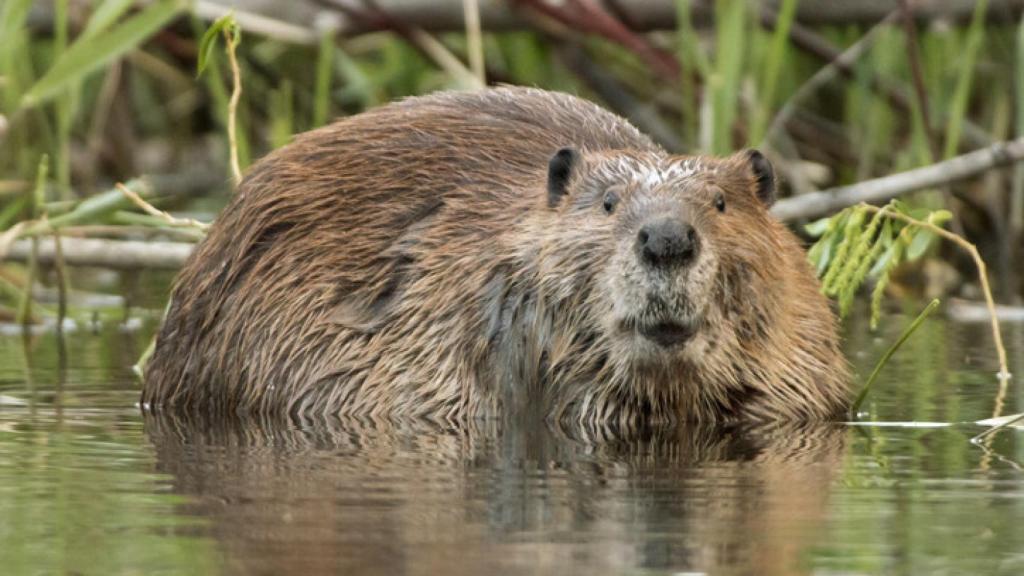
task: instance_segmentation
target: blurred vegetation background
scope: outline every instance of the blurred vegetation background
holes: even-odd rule
[[[334,0],[270,1],[0,0],[0,256],[0,320],[44,324],[68,310],[80,315],[111,304],[162,308],[182,244],[200,240],[203,229],[181,219],[210,222],[232,194],[227,127],[234,80],[224,42],[202,51],[200,41],[212,22],[231,10],[242,31],[236,54],[242,90],[237,109],[237,153],[242,168],[302,132],[403,96],[501,83],[529,85],[579,94],[620,113],[673,152],[724,154],[747,145],[765,150],[782,176],[782,196],[798,195],[932,164],[1024,134],[1024,0],[937,1],[747,0]],[[990,170],[977,177],[906,196],[908,206],[953,213],[947,227],[976,243],[991,268],[998,300],[1019,302],[1022,288],[1017,272],[1024,226],[1024,171],[1016,167]],[[948,247],[935,248],[901,270],[884,287],[892,296],[956,294],[980,299],[971,258]],[[116,186],[120,182],[175,218],[145,212]],[[196,74],[201,51],[208,55],[205,73]],[[57,266],[66,252],[71,267]]]

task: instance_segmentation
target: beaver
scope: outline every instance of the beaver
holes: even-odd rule
[[[534,413],[550,420],[600,424],[829,419],[848,403],[846,364],[839,349],[835,319],[797,238],[767,212],[775,197],[774,169],[761,153],[750,149],[725,157],[670,155],[622,118],[578,97],[528,88],[503,87],[474,92],[444,92],[402,100],[301,135],[252,166],[235,195],[181,270],[143,382],[142,406],[244,412],[460,420]]]

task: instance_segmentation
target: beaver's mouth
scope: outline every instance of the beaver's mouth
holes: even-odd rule
[[[670,347],[682,344],[689,340],[693,336],[696,331],[692,325],[669,321],[665,321],[649,325],[643,325],[638,327],[638,333],[649,340],[663,347]]]
[[[660,321],[642,322],[635,321],[625,322],[621,326],[624,331],[636,334],[662,347],[667,348],[682,345],[693,337],[697,331],[695,322],[685,322],[673,320],[658,320]]]

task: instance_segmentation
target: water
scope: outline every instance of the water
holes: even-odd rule
[[[818,425],[803,428],[785,425],[749,430],[681,429],[628,438],[543,428],[512,430],[485,424],[459,430],[420,423],[399,427],[369,422],[232,422],[143,417],[135,407],[139,389],[130,369],[153,326],[128,332],[111,323],[70,334],[62,347],[54,335],[0,337],[0,574],[480,574],[563,573],[670,574],[1024,574],[1024,446],[1024,430],[1003,430],[985,447],[968,441],[983,428],[971,423],[991,416],[998,387],[987,325],[958,325],[938,317],[927,322],[887,368],[867,407],[876,421],[945,423],[940,427]],[[852,325],[846,344],[852,363],[865,374],[908,319],[897,315],[880,338]],[[1013,369],[1024,374],[1022,326],[1005,326]],[[1021,379],[1009,387],[1004,414],[1024,410]]]

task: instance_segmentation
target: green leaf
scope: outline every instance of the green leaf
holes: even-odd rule
[[[216,46],[217,40],[222,34],[228,34],[232,45],[237,46],[240,40],[240,28],[234,18],[233,12],[229,12],[214,22],[206,31],[201,39],[198,51],[197,70],[197,77],[201,76],[206,68]]]
[[[815,263],[816,273],[820,278],[831,262],[836,246],[838,243],[838,237],[832,237],[826,241],[823,241],[814,247],[821,246],[820,252]]]
[[[906,253],[908,261],[918,260],[927,250],[936,236],[934,233],[928,230],[919,228],[914,234]]]
[[[80,39],[70,46],[24,96],[21,104],[22,108],[34,106],[55,96],[65,89],[106,64],[140,45],[180,13],[184,6],[183,0],[160,0],[106,33]]]
[[[93,11],[86,26],[80,35],[79,40],[91,37],[106,30],[134,4],[134,0],[102,0],[99,4]]]
[[[17,33],[23,26],[27,17],[32,4],[32,0],[6,0],[0,8],[0,56],[6,54],[10,43],[18,39],[19,35]]]
[[[930,223],[939,226],[952,219],[953,215],[949,210],[939,210],[932,212],[928,215],[927,220]]]
[[[829,230],[830,218],[823,218],[810,223],[809,223],[804,226],[804,230],[809,236],[817,238],[822,236],[825,232]]]
[[[905,215],[911,216],[914,209],[910,207],[907,203],[902,200],[898,199],[894,199],[889,203],[894,211],[901,213]]]
[[[897,264],[901,258],[904,244],[893,240],[890,231],[886,239],[886,248],[882,255],[876,262],[868,274],[869,277],[877,277]]]

